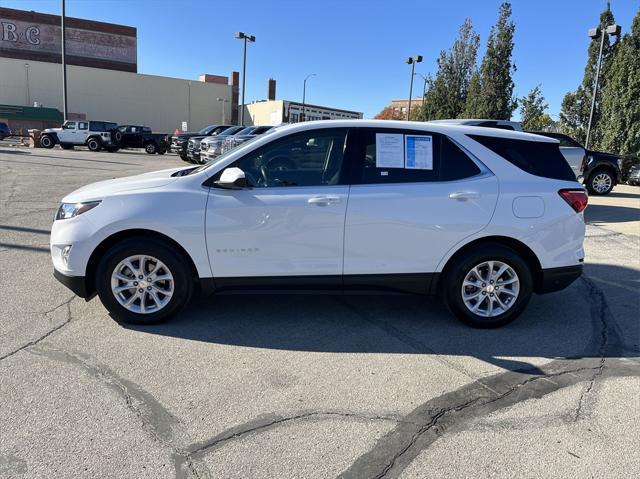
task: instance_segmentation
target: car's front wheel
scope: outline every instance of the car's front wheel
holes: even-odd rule
[[[517,252],[508,247],[497,245],[485,245],[470,251],[455,260],[445,273],[443,288],[443,296],[446,304],[460,320],[471,326],[481,328],[493,328],[505,325],[518,317],[523,311],[530,299],[533,287],[530,268]]]
[[[46,135],[42,135],[40,139],[40,143],[43,148],[50,149],[54,147],[55,146],[55,142],[52,136],[50,135],[44,134]]]
[[[611,172],[605,169],[597,170],[589,177],[586,187],[589,193],[593,195],[606,195],[611,192],[615,184],[615,180]]]
[[[115,319],[130,323],[141,324],[151,324],[165,321],[178,312],[186,305],[192,295],[194,279],[186,258],[181,254],[160,240],[145,238],[132,238],[117,244],[106,253],[98,266],[96,282],[97,291],[102,303]]]
[[[157,147],[155,143],[149,142],[151,143],[147,143],[144,148],[146,153],[149,154],[155,154],[157,151]]]

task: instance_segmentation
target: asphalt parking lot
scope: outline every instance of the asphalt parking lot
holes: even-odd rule
[[[406,296],[226,295],[196,300],[176,321],[146,328],[121,325],[112,320],[97,299],[85,303],[53,279],[48,243],[52,217],[63,195],[89,182],[184,165],[175,155],[152,156],[137,152],[103,153],[0,147],[0,477],[85,477],[346,478],[505,477],[639,477],[640,468],[640,188],[618,186],[609,197],[589,199],[585,275],[564,292],[534,297],[523,316],[503,329],[487,331],[469,329],[452,318],[435,299]]]

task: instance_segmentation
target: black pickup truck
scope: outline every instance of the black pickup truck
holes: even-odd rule
[[[157,154],[162,155],[168,151],[169,147],[168,138],[168,134],[159,134],[153,133],[149,127],[137,125],[120,125],[112,133],[112,139],[118,148],[143,148],[147,154]]]

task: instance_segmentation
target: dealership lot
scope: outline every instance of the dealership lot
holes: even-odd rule
[[[366,477],[584,477],[616,477],[640,475],[640,327],[640,188],[618,186],[609,197],[593,198],[587,212],[586,275],[564,292],[535,297],[521,318],[500,330],[472,330],[459,323],[434,299],[388,295],[230,295],[199,299],[170,324],[135,328],[113,322],[97,299],[85,304],[53,279],[47,240],[54,212],[64,194],[93,181],[185,165],[175,155],[153,156],[138,152],[92,153],[87,151],[35,150],[0,146],[0,399],[0,477]]]

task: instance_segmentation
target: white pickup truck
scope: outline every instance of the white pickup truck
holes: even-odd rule
[[[112,137],[112,132],[118,127],[117,123],[101,121],[71,120],[66,120],[61,128],[45,129],[42,133],[40,139],[41,146],[49,149],[58,144],[64,149],[73,149],[74,146],[86,146],[92,151],[99,151],[104,148],[108,151],[117,149],[117,139]]]

